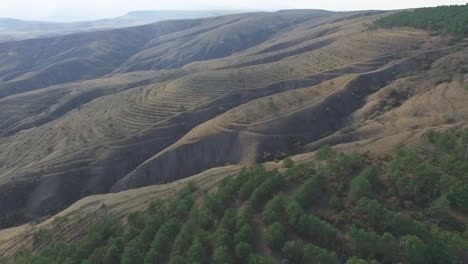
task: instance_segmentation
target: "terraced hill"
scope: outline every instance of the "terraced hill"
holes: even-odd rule
[[[370,150],[384,152],[395,144],[419,136],[424,129],[467,125],[467,72],[468,48],[465,42],[452,43],[449,37],[432,35],[424,31],[408,29],[374,29],[368,26],[386,13],[373,11],[336,13],[317,10],[291,10],[272,13],[252,13],[193,20],[168,21],[137,27],[0,44],[0,214],[3,228],[55,212],[86,196],[172,182],[216,167],[246,165],[283,158],[287,156],[312,151],[324,144],[347,146],[367,146]]]

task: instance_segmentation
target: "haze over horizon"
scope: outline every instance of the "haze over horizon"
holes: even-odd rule
[[[468,5],[458,0],[381,0],[329,0],[324,3],[308,0],[244,0],[232,1],[183,0],[0,0],[0,264],[210,264],[308,264],[394,264],[468,264]]]
[[[165,0],[158,1],[146,0],[83,0],[79,1],[65,0],[44,0],[39,2],[32,0],[5,0],[0,3],[0,17],[28,20],[56,21],[62,22],[92,20],[115,17],[123,15],[131,11],[142,10],[260,10],[272,11],[283,9],[322,9],[336,11],[367,10],[365,9],[384,10],[400,9],[443,5],[466,4],[466,0],[424,0],[406,1],[400,0],[388,1],[372,1],[368,0],[350,1],[331,1],[319,3],[305,0],[291,0],[287,1],[273,0],[259,0],[254,2],[246,0],[241,0],[233,2],[229,1],[219,1],[216,3],[206,0],[192,0],[188,1],[176,0],[169,1]]]

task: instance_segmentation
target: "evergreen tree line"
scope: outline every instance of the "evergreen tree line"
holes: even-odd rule
[[[420,29],[429,30],[442,34],[453,35],[455,38],[460,39],[468,36],[468,4],[464,5],[443,6],[428,8],[421,8],[410,11],[403,11],[381,18],[374,23],[378,26],[388,28],[397,27],[412,27]]]
[[[316,162],[296,165],[289,159],[288,168],[283,171],[267,170],[261,166],[244,169],[239,175],[226,178],[214,192],[204,193],[193,184],[189,184],[175,198],[164,201],[156,201],[144,212],[130,214],[124,224],[113,219],[106,219],[91,228],[84,239],[70,243],[53,243],[53,232],[41,230],[34,235],[38,242],[50,244],[38,254],[24,252],[16,256],[15,263],[52,264],[56,263],[77,264],[95,264],[212,263],[250,263],[254,264],[271,263],[275,260],[284,263],[362,264],[369,263],[465,263],[468,246],[468,231],[465,220],[468,213],[468,131],[446,133],[428,132],[414,148],[399,146],[387,161],[381,162],[368,155],[335,153],[329,146],[318,150]]]

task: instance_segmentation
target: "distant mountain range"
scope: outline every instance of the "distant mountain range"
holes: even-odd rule
[[[61,35],[79,32],[135,26],[166,20],[185,19],[191,19],[220,16],[225,15],[244,12],[246,11],[226,10],[205,10],[189,11],[167,10],[159,11],[152,10],[148,11],[134,11],[120,17],[90,21],[70,22],[58,22],[30,21],[7,18],[0,18],[0,42],[33,38],[38,37],[43,37]]]
[[[468,132],[461,132],[468,128],[468,41],[465,37],[468,14],[467,6],[415,10],[410,12],[388,11],[335,12],[320,10],[290,10],[219,15],[226,11],[188,11],[133,12],[119,18],[81,23],[50,23],[3,20],[7,28],[21,37],[52,36],[0,43],[0,264],[77,263],[233,263],[468,263]]]

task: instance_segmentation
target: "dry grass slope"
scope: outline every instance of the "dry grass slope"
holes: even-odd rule
[[[226,164],[242,165],[279,159],[285,156],[311,151],[323,144],[341,145],[352,148],[360,144],[372,149],[411,139],[429,127],[464,126],[467,120],[467,71],[462,68],[468,61],[466,44],[449,45],[446,39],[415,30],[369,30],[367,25],[383,14],[376,12],[335,13],[319,11],[289,11],[274,13],[240,14],[214,18],[163,22],[139,27],[26,41],[0,45],[0,211],[4,225],[35,218],[63,208],[86,196],[175,181]]]

